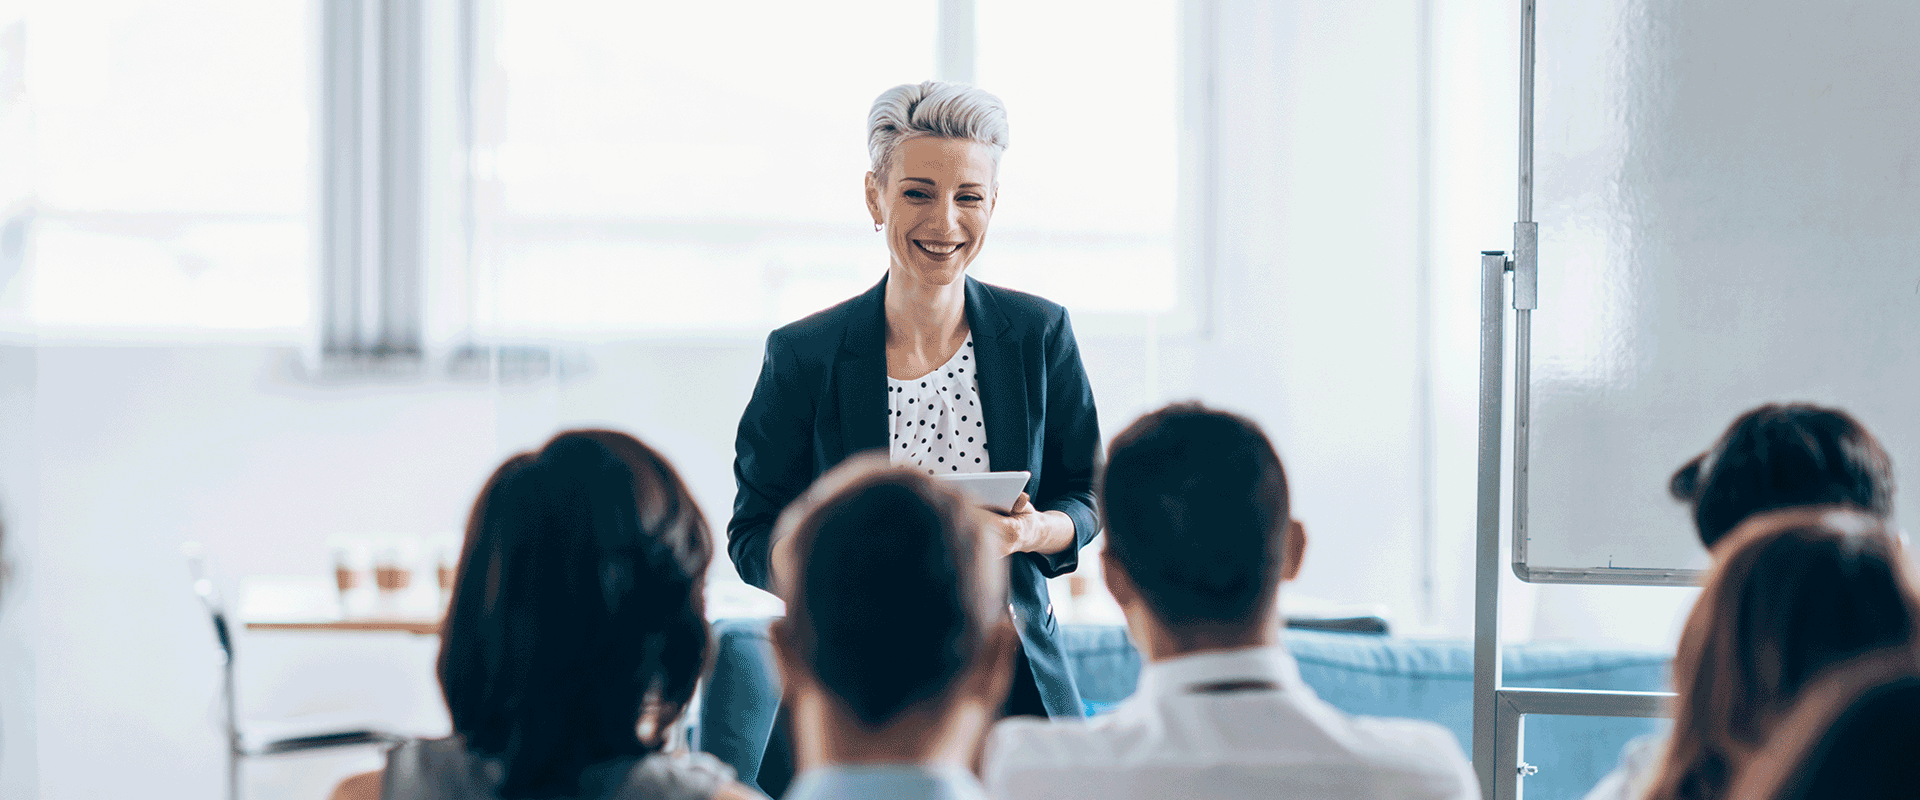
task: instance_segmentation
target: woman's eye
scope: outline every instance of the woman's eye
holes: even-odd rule
[[[969,195],[963,195],[958,199],[964,202],[980,202],[983,198],[977,195],[967,194]]]
[[[926,199],[930,196],[923,190],[913,189],[906,192],[906,196],[916,199]]]

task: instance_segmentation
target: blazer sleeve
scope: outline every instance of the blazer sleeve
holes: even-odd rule
[[[1046,394],[1041,474],[1042,478],[1035,507],[1041,511],[1058,510],[1068,515],[1075,524],[1075,545],[1057,554],[1030,554],[1040,560],[1041,573],[1050,578],[1076,571],[1081,547],[1085,547],[1100,530],[1093,486],[1101,455],[1100,434],[1094,400],[1069,319],[1064,309],[1045,341],[1046,373]]]
[[[732,517],[728,525],[728,554],[742,579],[753,586],[769,589],[769,560],[774,525],[785,507],[803,492],[811,480],[811,435],[814,412],[810,395],[806,392],[798,361],[777,332],[768,337],[762,369],[752,395],[740,421],[736,437],[734,469],[737,490]]]

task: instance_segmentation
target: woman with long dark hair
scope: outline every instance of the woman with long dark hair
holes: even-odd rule
[[[708,755],[682,752],[674,732],[709,661],[710,635],[704,612],[702,581],[712,551],[707,523],[679,477],[663,457],[625,433],[579,429],[560,434],[539,450],[510,457],[490,478],[473,507],[443,633],[438,673],[454,730],[451,738],[408,740],[390,751],[385,770],[349,778],[335,793],[336,800],[367,798],[450,800],[457,798],[661,798],[692,800],[759,797],[733,780],[732,770]]]
[[[1734,777],[1761,746],[1803,690],[1825,671],[1857,657],[1889,647],[1911,647],[1920,624],[1920,598],[1916,597],[1902,545],[1877,517],[1843,506],[1789,508],[1752,516],[1716,543],[1714,567],[1683,631],[1674,664],[1674,726],[1663,744],[1634,753],[1589,796],[1640,800],[1724,800]]]

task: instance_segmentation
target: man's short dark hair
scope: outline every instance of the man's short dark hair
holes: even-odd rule
[[[1771,510],[1806,505],[1849,504],[1883,519],[1892,515],[1894,487],[1891,459],[1879,441],[1845,410],[1801,403],[1763,405],[1743,413],[1726,429],[1712,449],[1686,462],[1668,481],[1672,497],[1691,505],[1699,539],[1710,548],[1751,515]]]
[[[1259,623],[1275,598],[1284,569],[1285,536],[1290,517],[1287,482],[1278,454],[1255,423],[1233,414],[1186,402],[1169,406],[1141,417],[1113,440],[1098,490],[1107,546],[1156,618],[1170,626],[1239,626]]]
[[[990,571],[994,563],[985,552],[978,512],[961,494],[914,470],[876,463],[842,468],[857,470],[848,482],[823,481],[832,491],[821,498],[803,498],[791,527],[798,577],[788,611],[794,649],[820,684],[866,727],[881,727],[919,704],[946,696],[959,678],[981,654],[991,631],[1004,613],[1004,587]]]

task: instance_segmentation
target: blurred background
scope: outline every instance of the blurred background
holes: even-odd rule
[[[972,82],[1004,98],[1012,129],[991,236],[972,273],[1070,308],[1108,437],[1146,409],[1192,397],[1252,415],[1279,444],[1312,546],[1289,605],[1380,614],[1402,635],[1466,637],[1471,631],[1478,250],[1507,248],[1514,214],[1518,4],[1504,0],[753,0],[737,3],[479,0],[0,0],[0,506],[14,578],[0,596],[0,797],[217,797],[223,774],[219,652],[181,551],[194,542],[234,614],[301,619],[303,596],[331,604],[334,567],[400,561],[427,588],[484,477],[504,458],[570,426],[607,425],[633,432],[673,458],[721,535],[733,500],[732,441],[770,329],[871,287],[888,258],[861,205],[867,106],[886,87],[933,78]],[[412,732],[446,729],[430,667],[438,640],[402,631],[243,630],[237,664],[243,717],[357,714]],[[1509,584],[1508,635],[1669,646],[1691,591]],[[318,797],[370,755],[297,757],[249,768],[250,795]],[[1054,587],[1068,621],[1117,618],[1087,557],[1083,577]],[[741,614],[767,608],[720,557],[709,582]]]

